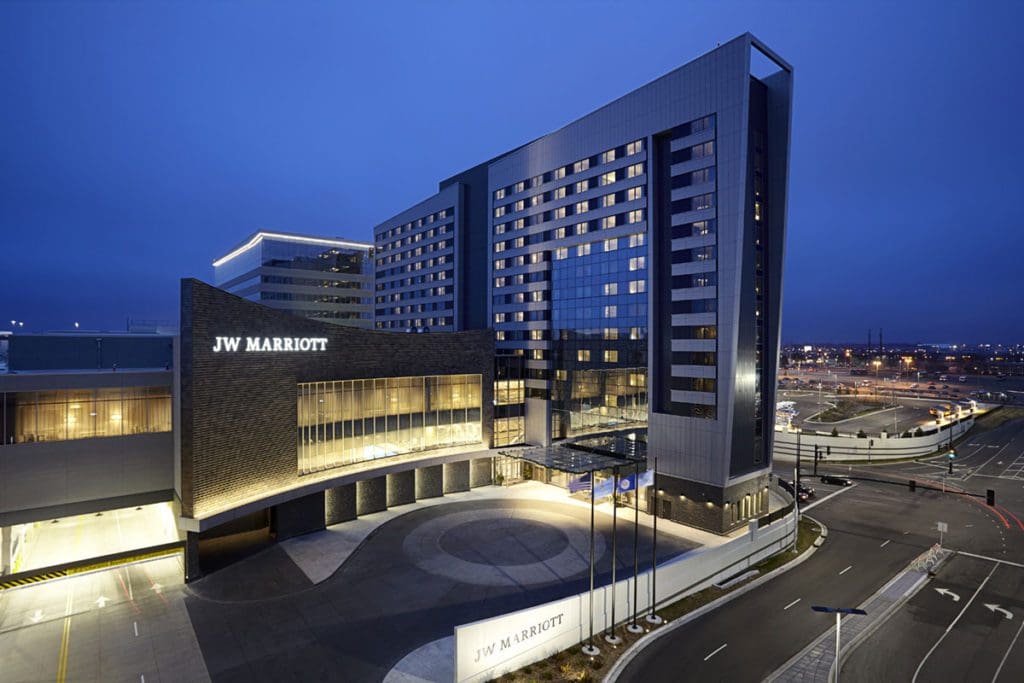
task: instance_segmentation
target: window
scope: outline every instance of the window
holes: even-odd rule
[[[604,362],[610,362],[608,363],[618,362],[618,350],[605,350],[603,353],[603,358]]]
[[[504,188],[495,191],[494,196],[495,200],[501,200],[505,198],[506,192]]]
[[[522,230],[525,226],[525,219],[521,218],[513,221],[513,230]]]
[[[603,339],[609,341],[614,341],[618,339],[618,328],[604,328],[603,333]]]
[[[506,207],[504,206],[499,206],[494,209],[494,217],[499,218],[505,215]]]
[[[566,234],[566,227],[560,227],[552,230],[552,238],[557,240],[565,238]]]
[[[513,248],[520,248],[525,246],[525,237],[518,237],[513,240]]]
[[[629,282],[629,293],[632,294],[644,293],[646,290],[646,280],[634,280]]]
[[[606,283],[603,287],[603,294],[609,296],[617,294],[617,283],[613,282],[611,283]]]
[[[577,202],[574,207],[574,214],[581,214],[586,213],[589,209],[589,201],[583,201],[581,202]]]
[[[629,247],[633,248],[636,247],[642,247],[645,243],[645,233],[635,233],[630,235],[629,236]]]
[[[627,144],[626,149],[626,155],[628,156],[636,154],[643,150],[643,141],[639,140],[634,142]]]
[[[557,208],[553,213],[553,216],[555,220],[563,218],[567,215],[565,206]]]
[[[540,290],[536,290],[529,293],[531,302],[540,302],[544,301],[544,291]]]
[[[539,194],[531,197],[530,200],[530,206],[533,207],[540,205],[543,201],[543,195]]]
[[[556,180],[563,179],[566,174],[566,167],[560,167],[554,171],[553,179]]]
[[[566,186],[562,186],[555,189],[553,197],[555,199],[563,199],[566,195]]]
[[[576,183],[574,187],[574,193],[579,194],[586,192],[589,188],[589,180],[584,180]]]
[[[582,235],[588,232],[588,222],[580,222],[575,225],[575,235]]]
[[[604,240],[604,251],[608,252],[617,250],[618,246],[618,241],[615,237],[610,239]]]
[[[515,184],[514,189],[514,193],[518,193],[524,191],[525,187],[525,183],[524,181],[520,181]]]
[[[544,332],[543,330],[529,330],[530,340],[535,341],[539,341],[543,340],[543,336]]]
[[[577,362],[590,362],[590,349],[578,349],[577,352]]]
[[[544,360],[544,350],[540,349],[530,349],[530,358],[533,360]]]
[[[530,254],[529,262],[532,264],[542,263],[544,260],[544,254],[541,252],[534,252]]]
[[[629,258],[629,271],[641,270],[645,268],[645,257],[641,256]]]
[[[604,164],[612,162],[616,159],[616,152],[614,148],[603,153],[600,158],[600,163]]]
[[[602,207],[610,207],[615,205],[615,194],[613,193],[602,196]]]
[[[643,209],[639,209],[628,212],[628,223],[633,224],[641,222],[643,219]]]
[[[637,340],[642,339],[641,328],[637,327],[630,327],[630,340]]]
[[[494,313],[494,324],[500,324],[506,322],[506,313]],[[396,310],[396,313],[401,311],[400,310]]]
[[[577,256],[586,256],[590,255],[591,251],[591,245],[592,244],[588,243],[577,245]]]
[[[601,186],[612,184],[616,182],[616,173],[613,171],[601,174],[599,182]]]
[[[555,260],[562,260],[568,258],[568,248],[564,247],[560,247],[555,250]]]
[[[575,162],[573,166],[573,173],[580,173],[589,169],[589,159],[585,159],[580,161]]]
[[[644,174],[644,163],[637,163],[637,164],[633,164],[627,167],[627,178],[633,178]]]
[[[627,201],[632,201],[643,198],[643,186],[636,186],[638,187],[629,188],[627,191]]]
[[[494,261],[494,270],[501,270],[506,268],[506,259],[499,259]]]
[[[524,200],[517,200],[514,204],[513,212],[514,211],[521,211],[525,208],[525,204]]]
[[[600,225],[602,229],[614,228],[617,224],[617,215],[611,215],[601,219]]]
[[[607,305],[603,307],[603,318],[617,318],[617,305]]]
[[[504,251],[506,247],[505,242],[496,242],[494,245],[494,249],[495,253],[500,253]]]

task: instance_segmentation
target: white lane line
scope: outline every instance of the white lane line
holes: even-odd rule
[[[133,623],[134,634],[137,638],[139,634],[138,629],[137,622],[133,622]]]
[[[718,648],[706,656],[704,659],[705,663],[707,661],[716,654],[722,650],[727,647],[727,643],[722,645]]]
[[[796,599],[784,607],[784,611],[787,610],[795,605],[801,601],[801,597]]]
[[[984,464],[979,467],[973,472],[966,477],[965,480],[969,479],[974,476],[976,472],[981,470],[985,467],[1003,451],[1009,444],[1009,442],[996,451],[994,455],[987,460],[986,460]]]
[[[891,539],[887,539],[886,541],[882,543],[879,547],[882,548],[886,547],[891,541]]]
[[[844,574],[849,571],[852,567],[852,565],[847,567],[841,571],[839,573],[840,576]]]
[[[1024,623],[1022,623],[1015,635],[1001,661],[992,679],[992,683],[995,683],[998,677],[1016,642],[1024,629]]]
[[[930,656],[938,647],[944,638],[946,637],[969,607],[991,577],[999,565],[995,564],[990,572],[982,582],[955,618],[926,654],[919,664],[910,683],[916,683],[918,677],[923,667]]]
[[[1024,568],[1024,564],[1019,563],[993,557],[962,551],[957,551],[957,554],[989,561],[1000,564],[1006,564],[1020,568]]]
[[[853,483],[852,485],[841,488],[814,502],[806,506],[800,507],[801,514],[808,511],[821,504],[833,497],[857,487],[858,483]]]

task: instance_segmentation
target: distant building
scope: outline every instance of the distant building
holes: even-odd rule
[[[371,244],[347,240],[261,231],[250,236],[227,254],[213,262],[215,286],[243,298],[273,308],[329,323],[366,328],[373,326],[373,248]]]

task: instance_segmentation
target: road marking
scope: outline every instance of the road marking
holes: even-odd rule
[[[105,607],[106,603],[108,602],[108,598],[105,598],[107,597],[101,595],[97,598],[96,603],[99,608],[101,608]]]
[[[134,634],[137,638],[139,634],[138,630],[137,621],[133,621],[133,624]]]
[[[1001,661],[991,681],[995,683],[998,677],[1016,642],[1024,629],[1024,623],[1022,623],[1015,635]]]
[[[955,626],[958,621],[970,606],[973,601],[981,591],[994,573],[998,567],[997,563],[986,577],[981,583],[959,613],[922,659],[917,668],[912,678],[911,683],[916,683],[921,670],[932,653],[936,650],[943,640]]]
[[[1007,443],[996,451],[996,453],[991,457],[980,467],[975,471],[983,469],[986,466],[1001,453],[1003,449],[1007,447],[1010,443]],[[974,476],[974,472],[966,477],[967,480],[972,476]],[[989,446],[992,447],[998,447],[996,446]]]
[[[1006,560],[963,551],[957,551],[957,554],[984,560],[990,561],[995,563],[1011,565],[1020,568],[1024,568],[1024,564],[1019,563]]]
[[[716,654],[722,650],[727,647],[727,643],[722,645],[718,648],[706,656],[704,659],[705,663],[707,661]]]
[[[960,602],[960,596],[952,591],[948,589],[944,588],[935,588],[936,592],[944,596],[949,596],[953,598],[954,602]]]
[[[812,509],[816,506],[825,502],[835,496],[850,490],[858,486],[858,483],[854,483],[850,486],[843,487],[818,500],[811,504],[800,508],[802,514]]]
[[[62,630],[62,638],[59,652],[57,672],[57,683],[65,683],[67,672],[67,663],[69,644],[71,614],[73,606],[73,585],[69,588],[66,603],[66,614]]]
[[[801,601],[801,598],[798,598],[793,601],[785,606],[785,607],[782,609],[787,610]]]
[[[839,574],[840,576],[844,574],[849,571],[852,567],[852,565],[850,566],[848,566],[844,569],[839,572]]]
[[[999,612],[1003,614],[1004,618],[1008,620],[1012,620],[1013,616],[1011,612],[1003,608],[998,604],[993,604],[987,603],[983,605],[994,613]]]
[[[42,618],[42,610],[36,608],[35,612],[28,618],[34,623],[38,623]]]
[[[882,543],[879,547],[882,548],[886,547],[891,541],[891,539],[887,539],[886,541]]]

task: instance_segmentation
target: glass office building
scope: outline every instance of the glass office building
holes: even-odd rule
[[[371,244],[342,240],[281,233],[257,232],[230,252],[213,263],[215,285],[242,298],[296,314],[330,323],[368,328],[373,326],[373,249]]]

